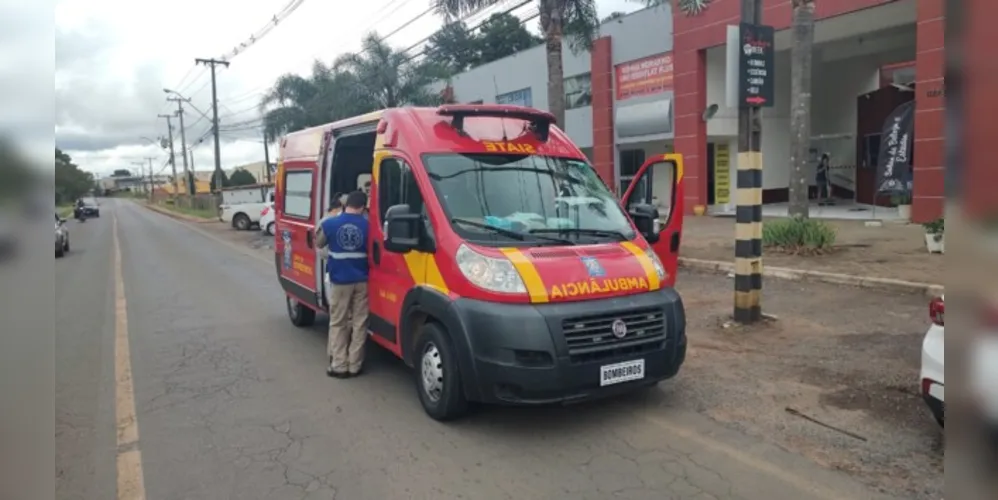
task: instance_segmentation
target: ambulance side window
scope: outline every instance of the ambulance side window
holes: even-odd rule
[[[378,185],[379,214],[381,223],[384,224],[386,213],[389,207],[401,204],[408,204],[412,212],[417,212],[426,215],[424,201],[414,176],[408,165],[402,160],[394,158],[388,158],[383,160],[380,166]],[[426,220],[425,222],[428,231],[432,234],[432,229]]]

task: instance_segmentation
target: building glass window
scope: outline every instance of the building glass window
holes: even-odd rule
[[[528,107],[532,107],[532,91],[530,87],[502,94],[496,96],[496,104],[515,105]]]
[[[565,105],[565,109],[571,109],[588,106],[591,106],[592,101],[591,82],[591,73],[586,73],[564,79]]]
[[[631,150],[619,150],[620,157],[619,168],[618,196],[622,196],[645,161],[645,151],[642,149],[635,149]]]

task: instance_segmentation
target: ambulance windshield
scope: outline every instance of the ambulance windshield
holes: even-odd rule
[[[423,156],[423,163],[437,195],[457,233],[468,240],[509,244],[512,240],[531,244],[549,244],[553,241],[576,243],[631,240],[636,237],[629,220],[620,208],[616,199],[592,168],[585,161],[534,155],[512,154],[435,154]]]

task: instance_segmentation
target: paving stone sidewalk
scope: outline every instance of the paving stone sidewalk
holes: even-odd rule
[[[827,220],[837,231],[835,251],[827,255],[813,256],[797,256],[764,251],[763,258],[764,267],[779,267],[795,269],[934,284],[943,284],[943,256],[929,254],[925,248],[923,227],[917,224],[885,223],[880,227],[866,227],[863,221],[849,221]],[[690,216],[684,222],[681,256],[688,258],[728,262],[734,262],[734,246],[735,222],[734,218],[704,216],[700,217]],[[766,218],[764,222],[776,220]]]

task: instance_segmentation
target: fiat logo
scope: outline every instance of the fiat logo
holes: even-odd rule
[[[624,338],[627,334],[628,330],[626,323],[620,319],[616,319],[611,325],[611,330],[613,334],[616,338],[620,339]]]

